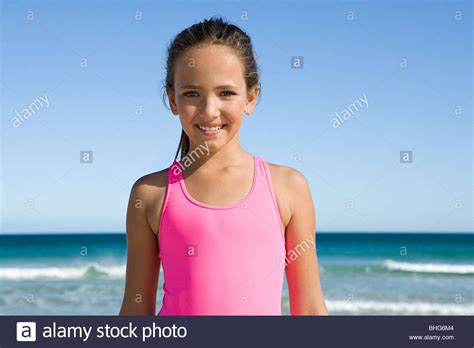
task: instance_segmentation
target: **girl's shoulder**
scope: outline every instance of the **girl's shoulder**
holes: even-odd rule
[[[282,184],[289,189],[301,188],[307,185],[307,181],[305,175],[296,169],[288,166],[274,164],[274,163],[267,162],[270,170],[271,178],[274,184],[278,183]]]
[[[159,222],[159,216],[157,216],[157,212],[161,213],[161,209],[165,195],[168,181],[168,168],[144,175],[135,181],[132,187],[130,196],[134,204],[139,204],[146,212],[148,223],[155,234],[158,232]]]
[[[133,185],[132,190],[139,191],[143,195],[147,196],[150,194],[155,194],[166,189],[168,176],[168,168],[163,169],[163,170],[151,173],[144,175],[135,181]]]
[[[274,164],[267,162],[269,167],[272,184],[273,188],[279,208],[282,222],[285,227],[287,226],[298,204],[298,200],[302,197],[310,193],[310,189],[305,176],[298,170],[288,166]]]

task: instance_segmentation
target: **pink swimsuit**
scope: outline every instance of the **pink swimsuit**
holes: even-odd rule
[[[194,199],[186,189],[181,170],[182,166],[175,160],[168,170],[168,185],[163,205],[159,234],[159,255],[164,275],[164,290],[163,303],[158,315],[281,315],[281,298],[284,275],[285,243],[284,233],[267,163],[261,158],[254,156],[254,177],[251,191],[240,203],[224,206],[214,206],[202,203]]]

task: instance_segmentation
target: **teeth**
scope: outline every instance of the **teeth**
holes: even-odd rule
[[[200,129],[204,131],[215,131],[219,130],[223,128],[223,124],[222,126],[212,127],[205,127],[199,126]]]

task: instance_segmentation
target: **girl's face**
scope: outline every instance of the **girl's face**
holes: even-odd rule
[[[208,146],[210,152],[216,152],[228,143],[237,138],[243,117],[244,107],[247,114],[252,114],[259,88],[255,87],[248,96],[243,73],[244,69],[238,57],[228,47],[212,45],[191,50],[176,63],[174,93],[168,92],[169,101],[173,114],[179,115],[181,124],[184,131],[189,137],[191,149],[200,145]]]

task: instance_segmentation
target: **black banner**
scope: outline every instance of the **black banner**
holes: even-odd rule
[[[0,348],[23,347],[131,347],[149,346],[184,347],[206,347],[210,346],[229,347],[352,347],[437,347],[462,348],[474,346],[473,332],[474,320],[472,316],[280,316],[251,317],[237,316],[152,317],[147,316],[4,316],[0,318]]]

